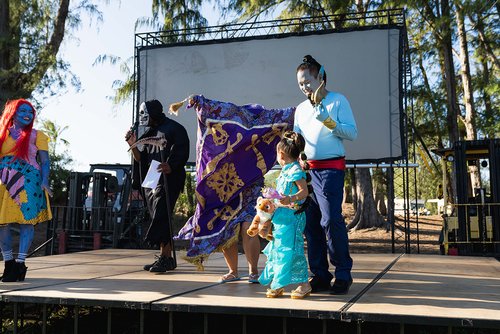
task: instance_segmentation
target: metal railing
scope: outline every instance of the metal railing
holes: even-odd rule
[[[112,207],[88,207],[52,206],[53,218],[47,226],[47,241],[43,246],[47,246],[45,253],[48,255],[76,251],[125,246],[132,247],[143,247],[142,242],[144,229],[143,224],[146,219],[143,208],[139,208],[136,210],[131,210],[124,216],[119,212],[115,212]]]
[[[404,26],[404,9],[389,9],[387,10],[370,11],[361,13],[349,13],[311,17],[292,18],[288,19],[259,21],[250,21],[239,23],[232,23],[220,25],[163,31],[150,32],[140,33],[136,34],[135,46],[138,48],[178,43],[186,43],[243,38],[252,38],[263,36],[304,33],[331,30],[337,30],[346,29],[363,26],[369,27],[384,26]]]

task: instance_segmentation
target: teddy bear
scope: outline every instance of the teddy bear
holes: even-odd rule
[[[269,241],[273,240],[272,229],[272,223],[271,219],[276,209],[276,206],[273,199],[266,198],[262,197],[258,197],[257,202],[256,209],[257,213],[253,219],[251,224],[247,230],[247,234],[251,237],[258,235],[263,238]]]

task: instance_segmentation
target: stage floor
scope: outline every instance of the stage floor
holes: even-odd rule
[[[180,259],[177,270],[163,274],[152,274],[141,269],[144,264],[152,262],[155,252],[148,250],[107,249],[101,250],[27,259],[28,269],[26,282],[0,283],[0,294],[3,302],[92,306],[160,311],[257,315],[284,317],[365,321],[453,326],[500,328],[500,262],[493,258],[477,257],[459,257],[431,255],[367,254],[354,254],[353,284],[347,296],[335,296],[324,293],[315,294],[303,300],[293,300],[289,297],[291,286],[284,297],[275,299],[265,298],[266,287],[256,284],[249,284],[244,254],[239,257],[241,281],[222,284],[217,283],[218,278],[227,271],[222,254],[216,253],[206,262],[206,271],[200,272],[193,266]],[[260,269],[265,264],[262,255]]]

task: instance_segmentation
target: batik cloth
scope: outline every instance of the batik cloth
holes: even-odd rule
[[[292,128],[295,108],[277,109],[266,109],[260,105],[249,105],[239,106],[229,103],[207,99],[202,96],[193,96],[188,107],[194,107],[197,115],[198,131],[196,150],[196,195],[197,203],[195,213],[180,231],[176,239],[190,240],[186,259],[203,269],[203,261],[213,252],[227,248],[237,241],[241,222],[251,221],[255,213],[255,204],[263,183],[263,177],[276,163],[276,146],[284,132]]]
[[[16,141],[9,135],[4,142],[0,151],[0,225],[12,223],[29,224],[35,224],[49,220],[52,218],[48,197],[46,193],[41,187],[42,179],[40,167],[36,159],[39,150],[48,150],[48,137],[42,132],[33,129],[29,141],[28,161],[14,157],[12,150],[14,149]]]

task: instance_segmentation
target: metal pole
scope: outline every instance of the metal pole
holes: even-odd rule
[[[107,333],[110,334],[112,333],[112,310],[113,309],[109,308],[107,314]]]
[[[169,312],[169,329],[168,333],[171,334],[173,334],[173,312]]]
[[[74,329],[73,333],[76,334],[78,334],[78,330],[79,314],[79,307],[78,305],[74,307]]]
[[[417,177],[416,168],[411,171],[413,172],[414,180],[415,203],[415,216],[416,222],[415,220],[416,225],[417,243],[417,254],[421,253],[420,252],[419,235],[419,215],[418,200],[420,196],[419,195],[417,185]]]
[[[46,334],[47,330],[47,304],[43,304],[42,313],[42,334]]]
[[[140,327],[139,330],[140,334],[144,334],[144,322],[145,314],[144,309],[141,309],[140,312],[140,325],[139,323]]]
[[[393,168],[389,168],[388,170],[387,168],[388,182],[388,218],[388,223],[390,224],[392,245],[392,252],[394,255],[395,251],[395,227],[394,204],[394,199],[395,195],[394,186],[394,170]]]
[[[13,333],[16,334],[18,333],[18,304],[16,301],[13,305],[14,317],[14,324]]]
[[[42,244],[39,246],[34,250],[27,255],[26,258],[28,258],[35,254],[37,252],[42,248],[46,246],[48,243],[53,241],[53,237],[51,237],[51,238],[47,240]]]
[[[173,234],[173,226],[172,228],[173,220],[173,208],[171,208],[169,195],[168,190],[168,188],[167,175],[162,172],[163,182],[164,189],[168,215],[168,225],[170,237],[170,244],[172,252],[174,263],[174,268],[178,267],[177,266],[177,263],[174,243]],[[161,149],[161,162],[164,163],[166,162],[165,155],[165,153],[163,149]]]
[[[20,314],[20,326],[21,332],[23,332],[22,330],[24,327],[24,308],[25,304],[23,303],[21,304],[20,305],[20,309],[21,307]]]

